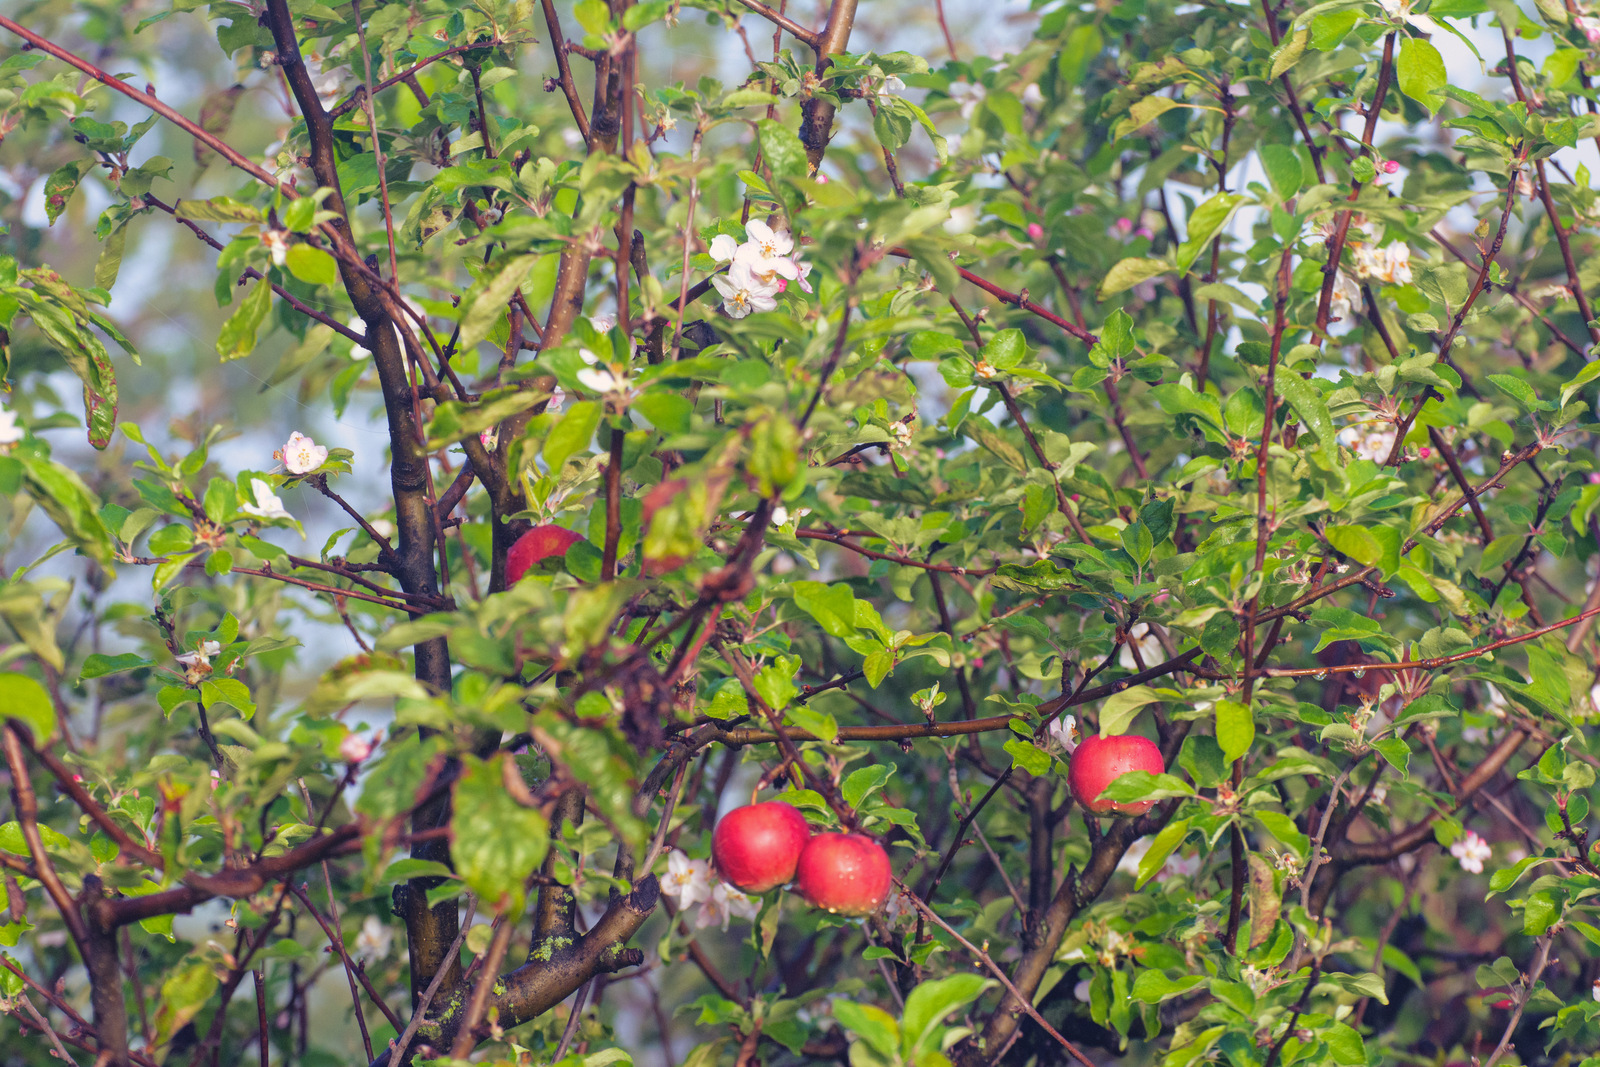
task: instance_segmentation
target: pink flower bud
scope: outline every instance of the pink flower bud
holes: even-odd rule
[[[1427,446],[1422,446],[1419,451],[1419,454],[1422,459],[1427,459],[1431,457],[1432,453],[1431,447]]]
[[[1588,480],[1590,484],[1600,484],[1600,472],[1591,472],[1588,476]]]
[[[1133,221],[1128,218],[1124,217],[1118,219],[1114,225],[1116,230],[1123,235],[1130,233],[1134,227]]]
[[[1044,237],[1044,230],[1040,223],[1029,223],[1027,227],[1027,231],[1029,238],[1036,241]]]
[[[777,280],[778,291],[781,293],[787,290],[788,280],[780,277]]]
[[[1399,169],[1399,162],[1392,160],[1387,160],[1382,165],[1382,169],[1385,174],[1395,174]]]
[[[358,764],[369,758],[373,745],[364,735],[353,733],[348,735],[341,743],[339,750],[341,757],[350,764]]]

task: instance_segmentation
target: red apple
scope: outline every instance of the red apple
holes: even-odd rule
[[[794,876],[798,861],[812,833],[803,815],[791,805],[777,800],[736,808],[722,818],[715,828],[712,845],[713,858],[722,879],[745,892],[761,893],[790,881]]]
[[[1148,811],[1155,801],[1119,802],[1100,799],[1101,793],[1113,782],[1124,774],[1134,771],[1147,771],[1158,775],[1166,770],[1159,748],[1148,739],[1137,735],[1126,735],[1107,737],[1095,735],[1084,739],[1072,754],[1069,766],[1069,786],[1074,797],[1092,813],[1138,815]]]
[[[800,891],[813,906],[835,913],[856,916],[869,914],[881,907],[891,889],[891,869],[888,856],[880,845],[869,837],[854,833],[828,833],[815,836],[801,854],[797,874]]]
[[[577,532],[554,525],[536,525],[517,540],[510,549],[507,558],[507,584],[514,584],[539,562],[548,558],[563,556],[573,544],[583,539]]]

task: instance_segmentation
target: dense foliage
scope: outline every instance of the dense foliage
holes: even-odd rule
[[[0,124],[10,201],[0,273],[1,483],[8,521],[0,711],[11,806],[0,812],[0,1063],[182,1064],[448,1061],[731,1064],[1289,1064],[1600,1063],[1600,848],[1593,848],[1600,471],[1594,452],[1600,212],[1592,182],[1600,21],[1573,0],[1335,0],[1314,4],[1037,1],[1004,60],[975,56],[939,6],[833,3],[820,12],[725,0],[50,1],[0,15]],[[854,829],[888,847],[896,891],[862,919],[722,884],[709,863],[716,814],[755,798],[789,801],[818,829]],[[211,257],[217,315],[199,381],[230,390],[221,421],[172,408],[119,424],[119,389],[179,397],[190,376],[140,302],[213,299],[183,276],[127,277],[152,232]],[[1067,786],[1078,741],[1089,734],[1151,738],[1167,770],[1117,777],[1095,817]],[[749,73],[677,83],[664,57],[726,38]],[[98,261],[49,262],[65,230],[94,234]],[[185,118],[155,74],[210,81]],[[914,24],[945,28],[933,57],[895,50]],[[329,433],[372,414],[369,448],[331,447]]]

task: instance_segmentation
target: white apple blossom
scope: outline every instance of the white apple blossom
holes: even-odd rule
[[[176,661],[188,667],[209,666],[211,657],[220,653],[221,647],[219,642],[212,640],[203,640],[199,648],[193,651],[176,656]]]
[[[1185,857],[1174,854],[1169,856],[1156,876],[1159,881],[1174,877],[1192,877],[1199,871],[1202,861],[1199,855]],[[1149,850],[1152,838],[1146,837],[1135,841],[1124,854],[1123,858],[1118,862],[1117,870],[1130,875],[1137,876],[1139,867]]]
[[[711,898],[713,878],[710,865],[706,860],[692,859],[676,848],[669,854],[667,874],[661,879],[660,887],[663,894],[674,899],[676,906],[681,910]]]
[[[1355,245],[1353,252],[1358,277],[1377,279],[1389,284],[1409,284],[1412,280],[1409,246],[1402,242],[1396,241],[1382,247],[1367,243]]]
[[[273,492],[270,484],[261,478],[252,478],[251,485],[255,500],[254,504],[240,504],[240,512],[267,520],[292,518],[285,508],[281,499]]]
[[[1069,754],[1074,752],[1079,742],[1079,733],[1075,716],[1067,715],[1053,721],[1047,729],[1047,743],[1053,749]]]
[[[730,919],[737,918],[752,922],[760,913],[761,901],[719,881],[712,889],[709,898],[701,903],[695,918],[695,927],[704,929],[717,924],[724,931],[728,929]]]
[[[1378,424],[1362,424],[1344,427],[1338,434],[1338,440],[1353,451],[1359,459],[1364,459],[1381,464],[1386,460],[1393,449],[1395,431],[1393,427],[1381,429]]]
[[[270,229],[263,232],[260,237],[261,243],[266,246],[269,251],[272,261],[276,266],[283,267],[286,262],[286,257],[289,246],[289,231],[274,229]]]
[[[1592,985],[1591,989],[1591,993],[1594,1000],[1600,1001],[1600,979],[1596,979]]]
[[[978,216],[978,207],[974,204],[958,205],[950,210],[950,218],[943,223],[943,230],[953,235],[961,235],[969,232],[977,226]]]
[[[1082,1003],[1089,1003],[1091,999],[1091,979],[1084,979],[1075,984],[1073,991],[1074,998]]]
[[[1595,684],[1589,692],[1589,697],[1592,709],[1596,714],[1600,714],[1600,684]]]
[[[962,80],[949,85],[948,92],[950,98],[959,102],[961,115],[964,120],[970,120],[977,107],[986,97],[986,88],[981,84],[969,83]]]
[[[735,261],[726,273],[713,276],[712,283],[723,298],[723,309],[731,318],[738,319],[744,318],[753,312],[774,310],[777,306],[776,295],[779,291],[777,285],[765,282],[758,277],[745,262]]]
[[[352,732],[345,737],[341,743],[339,749],[340,756],[348,763],[358,764],[369,758],[373,749],[373,741],[362,734]]]
[[[389,926],[375,915],[370,915],[365,918],[355,943],[355,956],[371,961],[380,960],[388,955],[393,939],[393,933]]]
[[[598,395],[626,398],[630,392],[628,377],[624,369],[595,366],[578,371],[575,376],[577,381],[587,389]]]
[[[902,79],[894,75],[887,75],[876,90],[876,95],[879,101],[891,99],[897,93],[903,91],[906,87]]]
[[[1600,44],[1600,18],[1584,15],[1579,15],[1573,18],[1573,25],[1584,34],[1590,45]],[[1597,999],[1600,999],[1600,993],[1597,993]]]
[[[0,445],[9,445],[17,443],[23,439],[25,431],[16,425],[17,419],[17,413],[4,408],[0,408]]]
[[[1474,831],[1468,830],[1461,839],[1457,840],[1450,848],[1451,855],[1457,858],[1463,870],[1473,873],[1482,873],[1484,866],[1484,862],[1492,857],[1492,847]]]
[[[317,445],[313,439],[304,435],[298,431],[293,431],[283,449],[274,456],[282,460],[288,473],[300,475],[314,472],[326,462],[329,452],[326,447]]]
[[[718,234],[712,240],[709,247],[709,253],[713,259],[719,262],[729,262],[736,256],[740,244],[729,234]]]
[[[607,333],[617,325],[617,316],[613,314],[603,314],[599,315],[589,316],[589,322],[596,331],[602,334]]]
[[[1362,301],[1362,292],[1357,282],[1340,269],[1336,274],[1330,302],[1331,317],[1337,319],[1348,327],[1355,325],[1355,309]]]
[[[774,230],[764,222],[753,219],[746,225],[747,241],[738,247],[733,258],[733,265],[745,264],[756,278],[765,283],[782,287],[778,279],[793,280],[798,276],[799,266],[793,257],[794,241],[788,230]]]
[[[882,909],[885,919],[892,925],[901,919],[914,913],[914,909],[909,906],[899,889],[892,889]]]
[[[1026,106],[1039,107],[1044,103],[1044,97],[1038,84],[1034,82],[1028,84],[1020,95],[1021,102]]]
[[[1443,32],[1439,24],[1428,16],[1412,12],[1413,0],[1380,0],[1381,5],[1390,18],[1399,22],[1404,22],[1425,33],[1434,34]]]
[[[1160,642],[1147,623],[1137,623],[1129,632],[1130,643],[1123,646],[1119,655],[1119,663],[1125,670],[1137,670],[1137,663],[1133,655],[1131,644],[1136,643],[1146,668],[1160,661],[1162,650]]]

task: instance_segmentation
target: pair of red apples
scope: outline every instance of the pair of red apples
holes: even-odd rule
[[[713,834],[712,853],[720,877],[742,891],[759,894],[795,880],[802,895],[814,906],[835,913],[856,916],[874,913],[888,897],[892,879],[890,862],[883,848],[869,837],[856,833],[825,833],[814,836],[802,813],[782,801],[769,801],[734,809],[719,821]]]
[[[835,913],[857,916],[875,912],[888,896],[892,880],[890,864],[884,849],[869,837],[855,833],[826,833],[814,836],[802,814],[786,802],[770,801],[737,808],[719,821],[713,834],[712,853],[720,877],[744,892],[761,893],[795,880],[802,895],[814,906]],[[1076,748],[1069,766],[1069,784],[1074,795],[1091,813],[1133,815],[1146,813],[1154,801],[1119,802],[1100,798],[1105,788],[1122,775],[1134,770],[1160,774],[1165,768],[1159,749],[1148,739],[1134,735],[1088,738]]]

